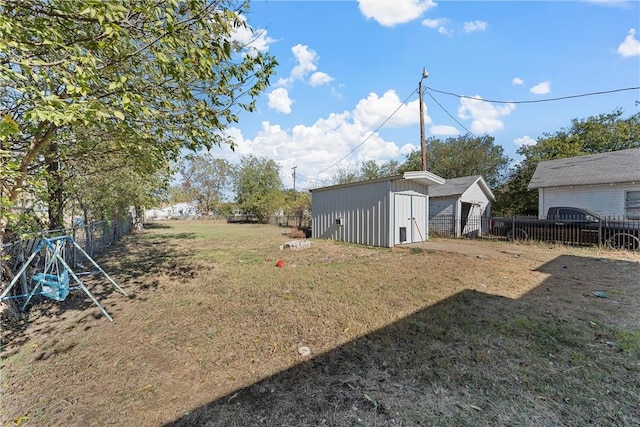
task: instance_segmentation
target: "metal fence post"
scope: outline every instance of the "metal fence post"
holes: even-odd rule
[[[598,220],[598,243],[599,247],[602,247],[603,243],[602,234],[602,218],[599,222]]]

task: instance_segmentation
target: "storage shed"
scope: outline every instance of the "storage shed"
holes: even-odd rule
[[[549,207],[568,206],[586,209],[601,215],[622,216],[630,218],[640,218],[640,147],[612,152],[539,162],[527,188],[538,190],[538,213],[540,218],[545,218]]]
[[[485,180],[479,175],[446,179],[445,185],[433,187],[429,194],[429,220],[431,230],[446,235],[458,237],[465,236],[477,236],[488,230],[488,220],[491,210],[491,202],[495,202],[495,197]]]
[[[444,184],[444,179],[427,171],[405,172],[401,175],[314,189],[312,191],[312,237],[323,238],[379,247],[392,247],[398,244],[420,242],[428,239],[429,186]]]

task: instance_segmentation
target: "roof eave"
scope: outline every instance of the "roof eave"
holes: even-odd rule
[[[405,172],[402,176],[403,179],[410,180],[414,181],[426,186],[437,185],[441,185],[445,183],[445,179],[439,176],[427,171],[412,171],[410,172]]]

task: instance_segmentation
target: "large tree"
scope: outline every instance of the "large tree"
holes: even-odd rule
[[[191,201],[197,201],[199,210],[207,213],[211,212],[219,206],[228,197],[233,181],[233,177],[235,170],[233,166],[225,160],[217,158],[210,152],[200,154],[187,155],[180,163],[180,172],[182,176],[182,187],[185,193],[190,196]]]
[[[296,218],[297,226],[302,226],[304,218],[310,214],[312,205],[311,194],[309,191],[296,191],[291,189],[284,192],[285,202],[285,214],[288,216],[293,216]]]
[[[398,173],[399,165],[397,161],[393,160],[383,163],[379,163],[373,160],[368,160],[360,163],[359,165],[349,164],[342,166],[338,166],[331,177],[325,181],[325,185],[336,185],[378,178],[382,177],[395,175]]]
[[[448,138],[443,141],[436,138],[431,138],[426,141],[427,166],[429,171],[446,179],[475,175],[482,175],[490,187],[495,187],[501,182],[508,167],[509,161],[508,157],[504,155],[503,148],[495,143],[495,139],[491,136],[486,135],[478,137],[467,135],[453,138]],[[415,150],[408,155],[406,160],[400,168],[401,172],[421,170],[421,150]]]
[[[254,216],[260,221],[263,221],[281,209],[285,208],[285,199],[283,191],[283,185],[280,176],[280,167],[274,160],[252,155],[241,157],[241,159],[234,185],[237,205],[246,214]]]
[[[539,139],[535,145],[525,145],[516,152],[524,158],[513,168],[507,180],[496,191],[497,202],[494,207],[494,212],[500,214],[536,214],[538,207],[538,195],[536,190],[528,190],[527,187],[539,162],[544,161],[620,150],[640,147],[640,112],[625,118],[623,109],[617,109],[612,112],[589,117],[585,119],[573,119],[570,127],[562,129],[553,133],[546,133]]]
[[[96,0],[0,0],[0,107],[5,114],[0,131],[0,159],[3,171],[0,206],[7,208],[15,203],[23,189],[43,171],[48,172],[50,192],[57,193],[66,159],[77,154],[76,145],[92,143],[72,137],[80,127],[119,136],[109,142],[116,151],[143,156],[149,169],[166,168],[168,159],[176,158],[182,148],[197,149],[232,142],[223,136],[223,130],[238,119],[238,111],[254,109],[254,98],[265,89],[277,63],[268,55],[248,49],[234,40],[234,31],[247,26],[244,16],[249,2],[230,0],[188,1],[126,0],[115,2]],[[0,213],[0,241],[9,217],[4,208]],[[52,195],[51,200],[61,200],[60,193]]]

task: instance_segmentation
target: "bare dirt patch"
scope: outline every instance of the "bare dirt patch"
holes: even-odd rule
[[[629,253],[533,245],[436,239],[419,248],[378,249],[312,239],[310,249],[278,251],[279,246],[290,239],[287,229],[253,224],[230,224],[175,220],[129,237],[98,262],[132,296],[127,299],[99,280],[88,284],[116,320],[110,324],[83,295],[74,292],[64,303],[43,302],[35,306],[18,322],[3,324],[1,424],[44,425],[347,425],[638,425],[640,389],[640,256]],[[301,356],[297,351],[302,345],[311,348],[311,356]]]

